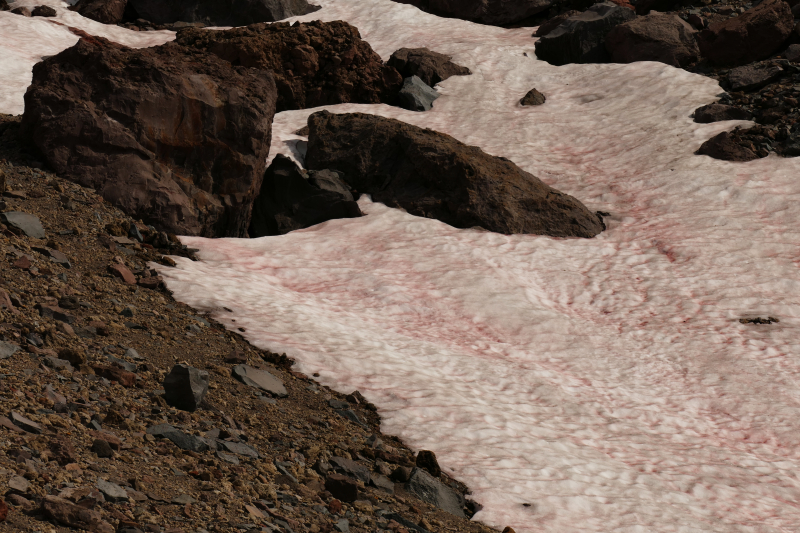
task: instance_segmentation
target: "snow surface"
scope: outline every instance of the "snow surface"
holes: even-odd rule
[[[688,115],[722,91],[713,81],[660,64],[550,66],[535,59],[531,29],[506,30],[434,17],[389,0],[318,0],[324,9],[303,19],[348,20],[384,58],[399,47],[428,46],[471,68],[474,75],[446,80],[432,111],[418,114],[385,106],[345,105],[327,107],[333,112],[366,111],[430,127],[512,160],[547,183],[582,200],[589,208],[610,212],[607,231],[592,240],[502,235],[455,228],[362,199],[363,218],[333,221],[284,236],[249,240],[184,238],[188,245],[201,249],[201,262],[178,259],[178,268],[161,270],[176,298],[209,311],[230,328],[244,327],[253,344],[296,357],[301,370],[346,393],[358,389],[381,409],[385,431],[398,434],[415,448],[434,450],[445,469],[469,485],[484,508],[475,519],[524,532],[800,532],[800,431],[798,304],[800,159],[769,158],[734,164],[692,154],[705,139],[738,123],[694,124]],[[273,149],[302,158],[297,131],[311,110],[276,115]],[[548,96],[544,106],[523,109],[516,102],[534,86]],[[778,325],[744,325],[739,317],[779,317]]]

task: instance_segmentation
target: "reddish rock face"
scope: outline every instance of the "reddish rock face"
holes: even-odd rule
[[[309,141],[306,162],[309,169],[330,169],[345,173],[343,179],[357,192],[371,194],[374,200],[392,207],[401,207],[413,215],[437,219],[458,228],[481,227],[490,231],[507,234],[526,233],[565,237],[593,237],[604,229],[603,222],[576,199],[552,188],[507,160],[492,156],[475,147],[466,145],[447,135],[391,119],[359,113],[335,115],[322,110],[309,116]]]
[[[392,67],[384,65],[379,55],[373,51],[369,44],[361,39],[357,29],[344,21],[314,22],[291,25],[287,23],[259,24],[227,30],[213,31],[191,28],[179,31],[176,41],[182,45],[208,51],[233,64],[273,71],[278,90],[277,111],[315,107],[343,103],[392,103],[402,84],[402,76]]]
[[[760,4],[737,17],[715,23],[698,35],[698,43],[702,56],[717,64],[724,65],[742,65],[767,58],[779,50],[790,35],[794,27],[794,19],[789,4],[781,0],[765,0]]]
[[[612,62],[623,63],[630,63],[638,61],[656,61],[679,67],[698,61],[699,51],[696,41],[697,31],[675,14],[652,13],[616,26],[606,37],[605,45],[611,56]]]
[[[83,38],[77,45],[36,65],[31,86],[26,93],[21,132],[37,146],[53,169],[61,176],[98,191],[104,199],[131,215],[167,232],[188,235],[245,237],[253,200],[258,193],[270,148],[272,122],[277,94],[271,73],[233,66],[211,54],[173,44],[135,50],[98,38]]]

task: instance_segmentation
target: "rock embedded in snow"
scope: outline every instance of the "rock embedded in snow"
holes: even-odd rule
[[[710,123],[729,120],[749,120],[753,117],[747,110],[733,106],[717,103],[701,106],[694,113],[694,121],[697,123]]]
[[[20,231],[26,236],[39,239],[44,239],[46,235],[45,231],[38,217],[22,212],[11,211],[11,212],[0,213],[0,219],[3,223]]]
[[[405,79],[402,87],[398,95],[398,102],[401,107],[413,111],[427,111],[433,108],[433,103],[439,96],[438,92],[426,84],[415,75]]]
[[[78,44],[34,66],[33,81],[25,96],[25,111],[21,124],[23,136],[33,141],[56,172],[70,180],[97,190],[106,200],[128,214],[170,233],[213,236],[244,236],[249,225],[251,205],[263,175],[271,139],[271,124],[277,95],[272,75],[264,70],[237,68],[211,54],[171,43],[151,48],[132,49],[95,37],[81,39]]]
[[[305,0],[127,0],[139,18],[158,24],[165,24],[177,22],[200,22],[212,26],[242,26],[255,23],[272,22],[295,16],[301,16],[315,11],[319,8],[311,5]]]
[[[571,63],[601,63],[610,61],[610,56],[604,45],[606,37],[613,28],[636,17],[635,13],[629,9],[610,2],[603,2],[594,5],[587,10],[564,21],[556,28],[546,35],[540,38],[535,47],[537,57],[553,65],[558,66]]]
[[[553,4],[553,0],[394,0],[399,3],[410,4],[415,6],[422,10],[436,15],[462,19],[492,25],[503,25],[521,21],[546,10]]]
[[[730,91],[750,91],[758,89],[778,79],[786,73],[783,68],[775,64],[769,63],[762,63],[738,67],[730,70],[728,74],[728,82],[730,86]]]
[[[573,9],[557,15],[542,23],[533,34],[534,37],[542,37],[548,34],[558,27],[562,22],[571,17],[580,14],[581,12]]]
[[[541,105],[545,103],[546,99],[545,95],[540,92],[534,88],[529,91],[520,101],[520,105],[525,106],[536,106]]]
[[[314,172],[312,176],[302,170],[290,159],[285,156],[278,154],[267,169],[258,196],[254,201],[249,234],[251,238],[284,234],[294,230],[305,228],[333,219],[361,217],[361,212],[347,186],[336,173],[326,170]]]
[[[288,396],[288,392],[285,387],[282,381],[267,371],[260,370],[250,366],[241,364],[243,365],[237,365],[231,370],[234,377],[246,385],[268,392],[274,396],[283,397]]]
[[[739,16],[712,24],[698,35],[698,43],[702,56],[715,64],[724,65],[743,65],[751,62],[765,59],[780,50],[791,34],[795,25],[790,6],[782,0],[766,0]]]
[[[560,237],[593,237],[604,229],[602,221],[577,200],[546,185],[511,162],[485,153],[479,148],[466,145],[447,135],[391,119],[358,113],[336,115],[322,110],[311,115],[308,120],[310,132],[306,163],[309,169],[332,169],[343,172],[345,181],[356,190],[373,196],[373,200],[394,207],[401,207],[413,215],[436,219],[459,228],[481,227],[487,230],[505,234],[522,233],[541,234]]]
[[[655,12],[621,24],[613,28],[606,38],[605,45],[614,63],[630,63],[638,61],[657,61],[677,67],[682,67],[697,61],[699,56],[699,49],[696,42],[696,30],[676,14]]]
[[[730,132],[722,132],[703,143],[696,153],[699,155],[707,155],[716,159],[731,161],[748,161],[758,159],[759,156],[754,152],[736,141],[734,135]]]
[[[47,5],[39,5],[34,8],[30,14],[34,17],[55,17],[57,14],[56,10],[52,7]]]
[[[165,392],[165,399],[169,405],[187,411],[195,411],[199,406],[203,400],[207,392],[209,384],[209,376],[207,371],[201,370],[190,366],[186,364],[176,364],[165,378],[163,384]]]
[[[29,8],[22,6],[23,7],[18,7],[11,10],[11,13],[24,16],[27,17],[31,17],[32,15],[31,11]]]
[[[427,472],[420,468],[415,468],[412,472],[409,480],[404,485],[405,490],[426,502],[459,517],[464,517],[463,508],[465,504],[464,497],[433,477]]]
[[[426,48],[401,48],[393,53],[386,64],[394,68],[405,78],[416,76],[429,86],[433,87],[438,83],[452,76],[463,76],[472,74],[470,69],[453,63],[450,56],[433,51]]]
[[[441,469],[435,454],[434,452],[427,450],[420,450],[416,458],[416,466],[427,471],[434,477],[438,477],[441,473]]]
[[[324,22],[315,21],[291,25],[287,23],[259,24],[226,30],[184,29],[177,34],[176,41],[184,46],[203,49],[237,65],[273,71],[278,90],[277,111],[281,111],[344,103],[392,103],[403,81],[396,69],[383,63],[382,59],[360,35],[358,29],[343,21]]]
[[[70,9],[85,17],[104,24],[116,24],[122,21],[128,4],[128,0],[80,0],[77,4],[73,5]]]

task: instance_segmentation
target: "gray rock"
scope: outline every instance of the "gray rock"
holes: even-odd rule
[[[125,357],[136,360],[140,360],[144,358],[133,348],[128,348],[125,353]]]
[[[42,429],[41,425],[23,416],[16,412],[11,412],[10,418],[13,423],[18,427],[22,429],[27,432],[35,434],[41,434],[43,430]]]
[[[382,475],[378,474],[372,474],[370,477],[370,485],[390,494],[394,494],[395,488],[393,482],[386,477]]]
[[[0,213],[0,220],[9,226],[17,229],[22,232],[27,236],[32,238],[43,239],[46,237],[45,231],[40,221],[37,217],[26,213],[13,211],[13,212]]]
[[[114,452],[110,444],[106,440],[100,439],[95,439],[91,447],[91,451],[95,453],[99,458],[110,458],[114,456]]]
[[[328,402],[329,406],[333,408],[334,409],[349,409],[350,405],[348,402],[342,400],[334,399],[330,399]]]
[[[710,123],[719,121],[734,120],[751,120],[752,114],[743,109],[727,105],[715,103],[700,107],[694,113],[694,121],[697,123]]]
[[[221,460],[234,465],[239,465],[240,463],[239,459],[234,455],[228,453],[217,451],[216,456]]]
[[[359,480],[365,483],[368,483],[370,479],[370,472],[368,468],[352,460],[341,457],[331,457],[330,463],[338,473],[343,473]]]
[[[422,500],[454,515],[460,517],[465,517],[463,510],[465,502],[463,496],[433,477],[425,471],[419,468],[415,468],[412,472],[410,479],[405,485],[406,491],[416,496]]]
[[[347,519],[343,518],[338,520],[336,524],[334,526],[335,530],[340,532],[341,533],[350,533],[349,522]]]
[[[336,410],[336,413],[348,420],[349,420],[362,427],[367,428],[367,427],[358,415],[351,409],[344,409],[340,410]]]
[[[67,370],[72,371],[73,368],[69,361],[63,360],[56,357],[48,356],[43,358],[43,363],[47,366],[56,370]]]
[[[202,452],[209,449],[208,443],[204,439],[191,435],[187,434],[168,424],[161,424],[147,428],[147,433],[156,437],[168,439],[181,449],[197,452]]]
[[[405,79],[403,86],[398,95],[398,99],[400,107],[414,111],[426,111],[431,109],[435,100],[439,97],[438,92],[426,84],[417,76],[412,76]]]
[[[101,479],[96,482],[96,486],[103,494],[106,499],[114,502],[121,501],[128,501],[128,495],[126,490],[120,486],[114,483]]]
[[[16,344],[4,341],[0,341],[0,359],[6,359],[10,357],[20,350],[20,347]]]
[[[208,372],[195,368],[185,364],[178,364],[173,367],[171,371],[165,378],[163,384],[165,392],[165,399],[169,405],[187,411],[195,411],[199,406],[207,392],[209,383],[209,377]]]
[[[184,505],[197,503],[195,499],[189,495],[185,494],[181,494],[172,498],[171,503],[175,504]]]
[[[783,53],[783,57],[791,62],[796,62],[800,61],[800,44],[791,44]],[[799,4],[794,7],[800,6]]]
[[[778,79],[785,74],[785,71],[778,65],[768,63],[759,65],[748,65],[732,69],[728,75],[728,81],[730,85],[730,91],[751,91],[762,87]]]
[[[9,480],[8,485],[9,489],[16,491],[20,493],[27,493],[30,487],[30,482],[22,476],[14,476]]]
[[[415,76],[419,77],[427,86],[433,87],[438,83],[452,76],[470,75],[471,71],[467,68],[453,63],[450,56],[438,53],[425,48],[410,49],[402,48],[393,53],[387,64],[397,69],[404,78]]]
[[[520,101],[520,105],[525,106],[536,106],[544,104],[547,98],[540,92],[534,88],[529,91]]]
[[[292,482],[297,483],[298,481],[294,475],[289,469],[291,465],[290,463],[278,461],[275,461],[274,464],[276,468],[280,473],[289,478]]]
[[[242,456],[253,458],[260,458],[260,453],[254,448],[245,444],[227,441],[218,440],[218,445],[229,452]]]
[[[106,357],[109,362],[115,363],[119,365],[127,371],[130,372],[137,373],[138,367],[135,363],[131,363],[118,358],[106,353]]]
[[[282,381],[267,371],[257,369],[248,365],[241,364],[235,366],[232,371],[234,376],[240,381],[246,385],[268,392],[274,396],[283,397],[288,396],[288,392]]]
[[[535,45],[536,54],[538,58],[554,65],[562,65],[570,63],[601,63],[610,61],[610,56],[605,47],[605,38],[613,28],[636,17],[635,13],[630,9],[608,2],[602,2],[594,5],[587,10],[579,14],[568,18],[555,29],[539,39]]]

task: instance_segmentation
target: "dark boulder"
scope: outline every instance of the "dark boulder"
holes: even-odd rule
[[[437,91],[426,84],[420,78],[413,76],[405,79],[402,87],[398,95],[398,105],[403,108],[414,111],[427,111],[431,109],[435,100],[440,96]]]
[[[292,25],[285,23],[252,25],[247,27],[216,31],[192,28],[179,31],[176,40],[182,45],[206,50],[233,64],[273,71],[278,89],[277,111],[281,111],[347,103],[392,103],[404,80],[395,69],[385,65],[378,54],[373,51],[369,44],[361,39],[358,29],[343,21],[324,22],[314,21]]]
[[[472,21],[490,25],[503,25],[518,22],[544,11],[554,4],[553,0],[394,0],[399,3],[412,5],[424,11],[435,15]]]
[[[715,103],[699,107],[694,113],[694,121],[697,123],[709,123],[730,120],[750,120],[753,115],[746,110],[733,106]]]
[[[722,160],[742,162],[760,158],[755,152],[737,142],[734,136],[729,132],[722,132],[703,143],[696,153],[699,155],[707,155],[713,158]]]
[[[520,101],[520,105],[525,106],[536,106],[541,105],[545,103],[546,99],[545,95],[540,92],[534,88],[529,91]]]
[[[124,16],[128,0],[81,0],[70,8],[85,17],[105,24],[116,24],[122,21]]]
[[[416,459],[416,466],[427,471],[434,477],[438,477],[441,473],[441,469],[435,454],[434,452],[427,450],[420,450]]]
[[[27,17],[31,17],[32,15],[31,10],[27,7],[21,6],[23,7],[18,7],[11,10],[11,13]]]
[[[734,92],[739,91],[750,91],[758,89],[780,78],[786,73],[783,68],[777,65],[769,63],[749,65],[731,69],[728,74],[729,90]]]
[[[652,61],[665,63],[677,67],[682,67],[697,61],[699,57],[699,51],[696,41],[697,31],[675,14],[661,13],[653,13],[621,24],[612,29],[606,38],[605,45],[614,63],[630,63],[638,61]]]
[[[714,23],[698,34],[698,43],[702,56],[713,63],[721,65],[742,65],[767,58],[780,50],[794,29],[794,19],[788,4],[782,0],[764,0],[760,4],[737,17]]]
[[[0,11],[7,11],[11,8],[10,7],[7,2],[7,0],[0,0]]]
[[[542,234],[561,237],[593,237],[604,229],[601,220],[574,198],[553,189],[507,160],[487,154],[477,147],[468,146],[447,135],[391,119],[359,113],[335,115],[322,110],[309,116],[309,140],[306,164],[309,169],[330,169],[343,172],[345,181],[355,190],[372,195],[373,200],[390,206],[403,208],[411,214],[436,219],[459,228],[481,227],[488,230],[506,234],[521,233]]]
[[[245,237],[252,203],[259,190],[269,152],[276,91],[270,72],[235,67],[211,54],[172,43],[145,49],[131,49],[101,38],[83,38],[76,45],[34,66],[32,85],[27,89],[21,131],[42,153],[51,167],[62,177],[97,190],[103,198],[131,216],[172,234]]]
[[[56,10],[52,7],[47,5],[39,5],[34,8],[30,14],[34,17],[55,17],[57,14]]]
[[[791,62],[796,62],[800,61],[800,44],[791,44],[783,53],[784,58]],[[800,4],[797,5],[800,6]]]
[[[458,76],[471,75],[471,71],[467,68],[453,63],[450,56],[438,53],[425,48],[408,49],[410,48],[402,48],[393,53],[387,64],[396,69],[405,78],[416,76],[429,86],[433,87],[438,83],[452,76]]]
[[[570,17],[564,21],[556,28],[536,42],[535,47],[537,57],[554,65],[562,65],[570,63],[601,63],[610,61],[610,56],[604,45],[606,37],[613,28],[636,17],[635,13],[629,9],[610,2],[604,2],[596,4],[580,14]]]
[[[190,366],[186,364],[176,364],[162,382],[165,391],[164,398],[169,405],[185,411],[194,411],[198,409],[208,390],[209,384],[209,376],[208,372]]]
[[[304,15],[315,11],[320,8],[308,4],[307,0],[128,0],[138,17],[157,24],[165,24],[177,22],[200,22],[212,26],[242,26],[255,23],[272,22],[291,17]]]
[[[463,496],[426,472],[420,468],[415,468],[412,473],[409,480],[404,487],[407,492],[417,497],[423,501],[437,507],[458,517],[465,517],[463,509],[466,502]]]
[[[361,217],[361,212],[347,186],[335,172],[325,170],[307,173],[302,170],[290,159],[279,154],[275,158],[265,174],[259,195],[254,202],[249,234],[252,238],[284,234],[297,229],[306,228],[333,219]]]
[[[558,27],[562,22],[571,17],[579,14],[582,12],[574,9],[560,14],[542,23],[532,35],[534,37],[542,37],[548,34]]]

